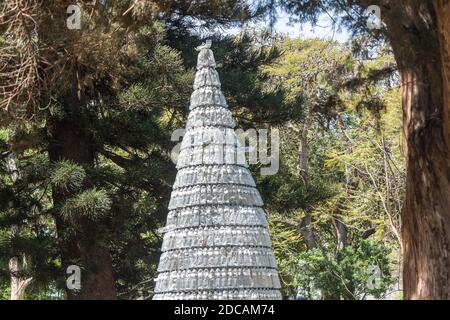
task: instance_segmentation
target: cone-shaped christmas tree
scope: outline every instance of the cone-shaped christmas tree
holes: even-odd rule
[[[261,198],[246,164],[234,130],[235,124],[220,88],[220,83],[213,54],[208,43],[199,47],[197,69],[191,101],[186,133],[183,139],[177,165],[178,172],[171,196],[166,227],[162,230],[164,234],[161,257],[159,262],[154,299],[280,299],[280,285],[274,257],[267,228],[267,222]]]

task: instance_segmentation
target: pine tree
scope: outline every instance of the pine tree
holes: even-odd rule
[[[78,1],[82,11],[81,30],[71,30],[66,27],[66,9],[74,2],[66,0],[52,1],[7,0],[0,3],[0,61],[2,68],[0,106],[0,124],[6,136],[1,150],[6,154],[13,152],[22,175],[21,182],[12,183],[3,160],[1,164],[0,249],[2,276],[9,282],[8,262],[11,257],[26,253],[28,258],[27,276],[34,277],[29,292],[34,295],[34,290],[52,291],[72,299],[133,298],[146,295],[138,292],[152,278],[159,253],[157,249],[159,238],[154,232],[164,217],[174,171],[170,156],[170,135],[183,118],[188,85],[194,76],[190,69],[185,69],[180,54],[169,46],[165,36],[166,25],[172,30],[192,27],[192,15],[200,18],[204,26],[235,24],[256,15],[244,1],[221,1],[192,3],[188,1],[108,1],[104,2]],[[81,266],[81,291],[66,290],[66,267],[72,264]],[[11,238],[10,228],[12,224],[20,225],[21,233]],[[6,205],[11,201],[15,204],[12,209]],[[15,77],[26,73],[26,78]]]

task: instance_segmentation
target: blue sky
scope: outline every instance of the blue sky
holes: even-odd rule
[[[332,24],[330,18],[324,15],[319,20],[316,26],[311,26],[311,24],[298,24],[300,23],[293,24],[289,24],[289,16],[284,13],[280,13],[278,17],[277,23],[275,25],[275,30],[281,33],[286,34],[290,37],[296,38],[297,37],[307,37],[305,38],[317,37],[325,39],[335,40],[341,42],[346,42],[350,38],[350,34],[347,30],[333,31]]]
[[[313,27],[308,23],[303,24],[297,23],[293,24],[289,23],[289,18],[288,14],[282,12],[278,12],[277,21],[274,28],[277,32],[282,33],[292,38],[316,38],[316,37],[324,39],[335,40],[341,42],[346,42],[350,37],[350,33],[345,29],[338,31],[337,30],[333,31],[331,20],[328,16],[324,15],[319,18],[317,25]],[[247,27],[254,27],[258,28],[265,27],[269,23],[259,22],[260,23],[250,25]],[[240,28],[233,28],[225,31],[227,33],[234,34],[239,32]]]

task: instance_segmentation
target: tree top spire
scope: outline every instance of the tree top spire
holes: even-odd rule
[[[212,40],[211,39],[207,39],[209,40],[205,40],[207,41],[203,43],[199,46],[195,48],[197,49],[195,50],[199,51],[203,49],[210,49],[212,44]]]
[[[198,52],[199,51],[197,63],[197,70],[204,68],[216,68],[216,65],[213,52],[210,48],[212,43],[212,40],[206,40],[206,42],[195,48]]]

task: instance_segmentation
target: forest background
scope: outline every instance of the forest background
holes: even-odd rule
[[[6,0],[0,4],[0,232],[0,299],[149,299],[153,296],[154,279],[162,240],[157,228],[164,226],[170,194],[176,171],[170,154],[176,142],[170,140],[173,131],[185,125],[197,57],[194,47],[211,38],[225,97],[240,128],[280,130],[280,170],[274,175],[260,175],[261,163],[250,166],[263,198],[270,225],[270,231],[281,279],[283,296],[289,299],[401,299],[404,244],[401,217],[405,199],[407,156],[404,133],[400,73],[389,37],[383,34],[384,25],[371,30],[366,23],[370,17],[363,6],[350,14],[355,21],[347,20],[338,7],[339,1],[325,1],[325,9],[306,5],[299,9],[287,1],[77,1],[81,12],[81,28],[70,29],[71,17],[65,12],[71,1],[60,0],[44,5],[42,1]],[[330,25],[327,30],[341,30],[345,35],[337,41],[330,35],[319,37],[287,35],[273,27],[281,13],[288,14],[294,26],[317,25],[326,20]],[[69,290],[66,285],[68,265],[81,266],[84,281],[81,290]]]

